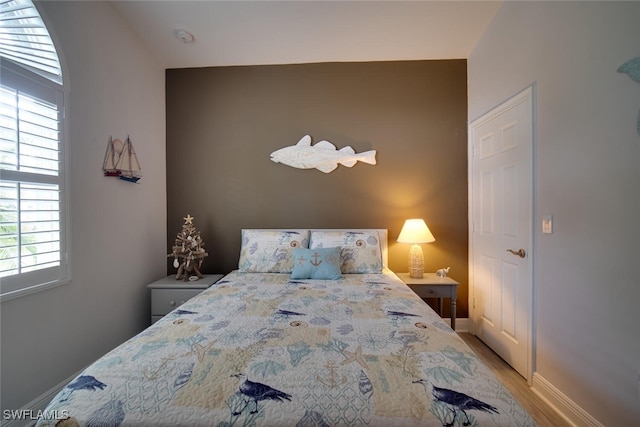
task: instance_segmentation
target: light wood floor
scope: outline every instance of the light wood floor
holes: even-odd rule
[[[568,422],[535,393],[530,388],[525,379],[479,339],[472,334],[463,332],[458,334],[474,351],[493,372],[504,385],[514,396],[520,404],[533,418],[539,426],[568,427],[572,425]]]

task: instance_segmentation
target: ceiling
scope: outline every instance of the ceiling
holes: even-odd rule
[[[310,1],[301,0],[287,1],[140,1],[111,1],[113,6],[139,35],[165,68],[181,68],[215,66],[283,64],[326,62],[448,59],[467,58],[469,54],[495,15],[502,1],[332,1],[328,0]],[[180,29],[191,33],[195,39],[189,45],[173,35]]]

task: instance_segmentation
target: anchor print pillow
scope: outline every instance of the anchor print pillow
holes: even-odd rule
[[[309,279],[332,280],[337,280],[342,278],[340,267],[340,257],[341,247],[333,247],[331,248],[318,248],[314,249],[296,248],[293,249],[293,258],[294,264],[290,279]]]
[[[293,254],[292,252],[294,248],[308,248],[309,238],[309,230],[273,230],[251,229],[242,229],[242,236],[241,249],[238,267],[240,272],[263,273],[291,273],[293,266]]]
[[[340,263],[341,273],[346,274],[382,273],[382,252],[378,233],[374,230],[367,231],[312,231],[311,234],[309,248],[314,249],[318,248],[341,247]]]

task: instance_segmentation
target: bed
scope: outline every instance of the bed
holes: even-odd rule
[[[105,426],[432,426],[536,425],[506,389],[446,323],[387,268],[387,230],[269,230],[243,229],[238,269],[95,362],[62,389],[42,413],[52,419],[40,419],[36,425]]]

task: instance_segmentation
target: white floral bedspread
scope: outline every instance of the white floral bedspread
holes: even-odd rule
[[[504,387],[470,349],[430,308],[393,274],[351,274],[338,281],[306,280],[291,281],[288,274],[233,272],[147,329],[99,359],[63,389],[44,412],[68,415],[63,425],[96,426],[144,425],[155,426],[461,426],[532,426],[534,422]],[[62,420],[40,420],[38,426],[53,425]]]

